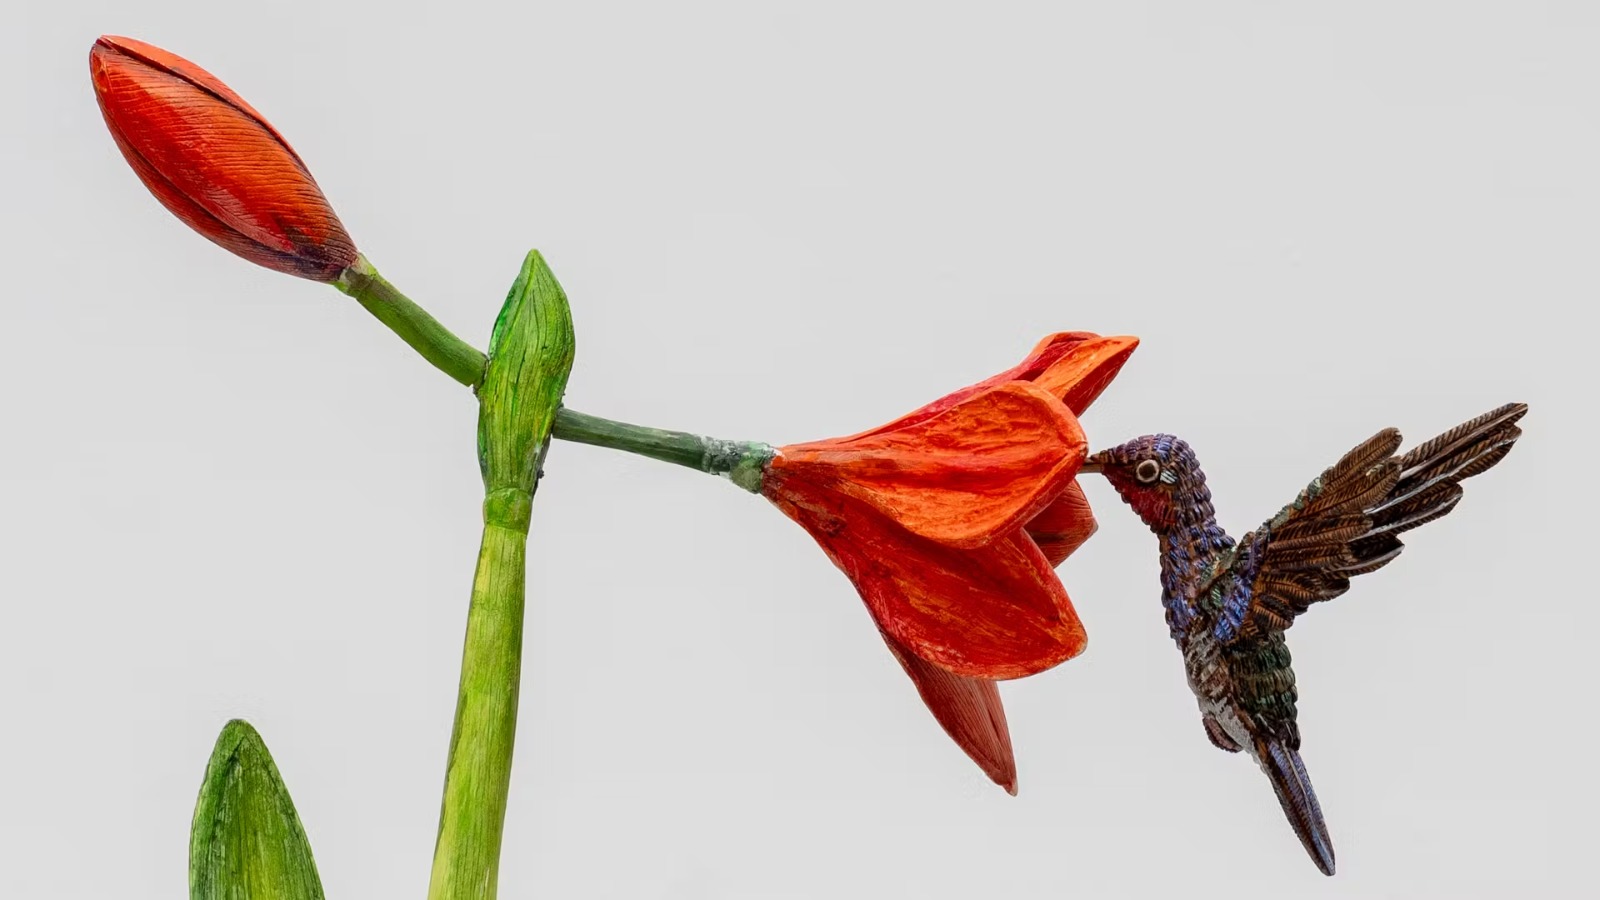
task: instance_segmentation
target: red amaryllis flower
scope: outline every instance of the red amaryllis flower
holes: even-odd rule
[[[1087,447],[1076,417],[1099,395],[1137,345],[1137,339],[1075,332],[1046,337],[1018,367],[949,395],[879,428],[853,436],[780,448],[765,470],[761,492],[807,530],[855,585],[895,656],[945,730],[995,782],[1015,793],[1015,764],[1005,716],[994,680],[1032,675],[1077,655],[1085,645],[1085,632],[1053,568],[1093,533],[1097,525],[1074,478]]]
[[[218,79],[194,64],[154,46],[124,37],[102,36],[90,50],[90,70],[100,109],[115,142],[140,179],[163,205],[200,234],[245,259],[274,270],[322,282],[332,282],[358,258],[355,246],[299,156],[261,115]]]

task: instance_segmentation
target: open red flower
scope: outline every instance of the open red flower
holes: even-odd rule
[[[355,246],[300,157],[261,115],[217,78],[189,61],[161,49],[130,38],[102,36],[90,50],[90,70],[100,110],[117,145],[143,183],[167,209],[206,238],[245,259],[274,270],[322,282],[332,282],[358,258]]]
[[[1137,345],[1137,339],[1076,332],[1046,337],[1018,367],[940,399],[881,427],[845,438],[781,447],[766,468],[761,492],[811,534],[857,588],[890,648],[948,734],[1000,785],[1015,792],[1015,762],[995,680],[1036,674],[1079,654],[1085,645],[1085,631],[1053,568],[1094,532],[1096,522],[1074,479],[1087,447],[1076,417],[1099,395]]]

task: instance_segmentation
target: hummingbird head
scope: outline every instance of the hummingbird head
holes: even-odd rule
[[[1152,530],[1159,534],[1168,531],[1192,516],[1207,516],[1211,514],[1210,494],[1194,453],[1186,442],[1172,435],[1160,434],[1144,436],[1089,456],[1079,472],[1098,472],[1106,477],[1124,500]]]

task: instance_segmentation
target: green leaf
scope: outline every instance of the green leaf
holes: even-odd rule
[[[232,720],[223,728],[208,764],[193,818],[190,851],[190,884],[192,900],[323,900],[323,892],[308,842],[288,792],[260,735],[246,721]]]

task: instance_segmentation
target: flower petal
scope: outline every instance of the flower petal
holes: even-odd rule
[[[323,280],[324,273],[336,278],[339,269],[330,271],[325,263],[305,260],[291,253],[280,252],[253,241],[226,225],[178,191],[112,128],[111,132],[113,139],[134,172],[163,206],[197,233],[234,254],[273,270]]]
[[[900,429],[932,417],[980,393],[1013,381],[1032,381],[1073,348],[1099,336],[1088,332],[1060,332],[1042,339],[1022,362],[1010,369],[975,384],[959,389],[882,426],[868,430],[852,437],[859,438]]]
[[[1080,416],[1112,381],[1139,343],[1138,338],[1130,336],[1093,337],[1075,342],[1030,380],[1066,404],[1073,414]]]
[[[1024,677],[1052,667],[1082,652],[1087,637],[1063,586],[1038,546],[1019,528],[975,549],[960,549],[908,532],[864,502],[805,480],[770,472],[762,491],[782,510],[806,529],[855,586],[880,628],[920,658],[959,675],[993,679]]]
[[[767,478],[800,480],[857,498],[915,534],[952,546],[976,546],[1019,528],[1059,494],[1075,474],[1086,453],[1086,441],[1076,421],[1058,401],[1033,385],[1014,381],[969,398],[932,417],[869,435],[783,447],[768,467]]]
[[[1004,710],[996,683],[992,680],[959,676],[923,660],[884,632],[885,642],[914,684],[920,696],[946,732],[989,778],[1012,795],[1016,794],[1016,766]]]
[[[141,62],[150,67],[170,73],[203,89],[256,120],[261,127],[269,132],[287,149],[293,153],[286,140],[259,112],[218,78],[190,61],[148,43],[122,36],[103,35],[95,42],[98,47],[116,51]]]
[[[1087,499],[1078,483],[1075,479],[1052,503],[1027,523],[1026,531],[1033,538],[1053,567],[1057,567],[1097,530],[1097,524]]]
[[[1080,416],[1116,375],[1138,344],[1138,338],[1130,336],[1103,337],[1092,332],[1057,332],[1041,340],[1018,365],[983,381],[958,390],[884,425],[852,437],[862,437],[898,429],[934,416],[969,398],[999,385],[1015,381],[1038,383],[1067,404],[1074,414]]]

